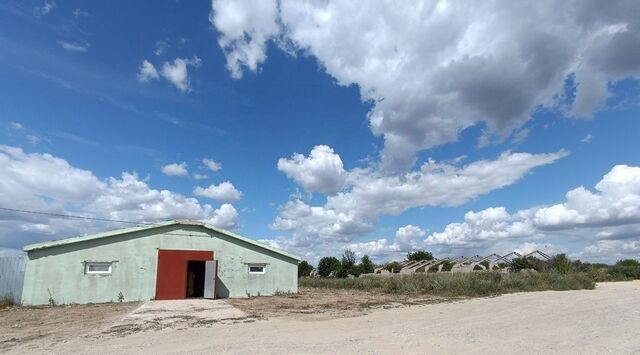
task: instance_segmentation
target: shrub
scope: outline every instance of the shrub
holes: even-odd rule
[[[552,258],[549,262],[551,268],[556,271],[562,274],[566,274],[571,271],[572,267],[570,260],[567,258],[566,254],[562,253],[564,254],[558,254]]]
[[[511,273],[507,274],[495,273],[455,273],[451,274],[427,273],[404,275],[395,275],[391,277],[372,277],[349,279],[302,279],[299,286],[330,289],[351,289],[369,291],[376,291],[388,293],[427,294],[452,297],[471,296],[483,296],[525,291],[562,290],[593,289],[596,284],[586,274],[572,273],[565,275],[555,272],[541,272],[539,273]]]
[[[319,275],[323,277],[327,277],[332,272],[337,271],[340,266],[340,262],[337,258],[333,257],[324,257],[322,258],[321,258],[318,264],[318,271]]]
[[[527,257],[514,258],[511,262],[511,266],[513,270],[518,271],[526,269],[532,269],[538,271],[545,270],[547,266],[545,261],[540,260],[531,256]]]
[[[390,262],[392,263],[387,263],[384,267],[384,269],[389,271],[393,273],[399,273],[400,269],[402,268],[398,262]]]
[[[298,277],[308,277],[313,270],[314,268],[307,261],[303,260],[298,265]]]
[[[631,280],[640,279],[640,264],[637,260],[628,259],[626,260],[620,260],[614,265],[610,268],[610,274],[613,279],[618,280]]]
[[[359,274],[373,273],[375,269],[375,265],[371,261],[368,255],[364,255],[361,259],[361,261],[359,267]]]
[[[415,261],[432,260],[434,259],[433,254],[429,252],[424,250],[420,250],[422,251],[408,252],[406,259],[408,261]]]

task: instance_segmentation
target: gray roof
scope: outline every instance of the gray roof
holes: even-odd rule
[[[171,220],[155,224],[133,227],[115,230],[99,233],[81,236],[62,239],[27,245],[22,249],[27,252],[35,250],[65,245],[75,243],[104,238],[130,233],[175,225],[197,225],[235,239],[240,240],[245,242],[276,253],[299,261],[302,259],[297,256],[293,255],[281,250],[251,239],[223,229],[202,222],[189,220]]]

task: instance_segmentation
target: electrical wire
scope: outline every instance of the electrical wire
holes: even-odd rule
[[[47,212],[26,210],[4,207],[0,207],[0,210],[22,213],[40,215],[62,218],[78,219],[82,219],[86,220],[108,222],[128,224],[137,225],[137,226],[146,227],[157,225],[157,223],[150,223],[121,220],[103,218],[83,216],[77,215],[63,214]],[[165,235],[186,236],[200,236],[202,235],[167,232],[161,234]]]

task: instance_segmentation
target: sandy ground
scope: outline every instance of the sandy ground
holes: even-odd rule
[[[314,295],[310,290],[307,294],[245,300],[180,303],[117,304],[96,306],[14,309],[0,311],[0,352],[23,353],[293,353],[508,353],[617,354],[640,353],[640,281],[599,284],[596,290],[522,293],[494,297],[444,302],[437,300],[401,301],[378,299],[379,295],[347,292]],[[331,302],[343,297],[355,309],[360,309],[355,312],[331,306]],[[84,320],[80,313],[91,316],[91,320]],[[59,324],[52,317],[57,313]]]

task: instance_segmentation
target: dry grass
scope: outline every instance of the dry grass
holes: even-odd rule
[[[329,289],[300,287],[298,294],[285,294],[268,297],[255,297],[239,299],[228,299],[229,303],[250,315],[264,317],[282,316],[304,320],[314,320],[358,316],[368,313],[371,309],[380,308],[391,308],[422,304],[449,302],[457,299],[439,297],[427,295],[406,295],[392,294],[376,291],[370,291],[342,289]]]
[[[555,272],[490,273],[482,272],[474,272],[472,273],[453,273],[398,275],[394,275],[390,277],[363,277],[351,279],[316,278],[301,278],[299,284],[305,287],[324,289],[335,289],[373,291],[394,294],[425,294],[443,297],[467,297],[497,295],[507,293],[552,290],[568,290],[591,289],[595,288],[595,282],[584,273],[571,273],[563,275]]]

